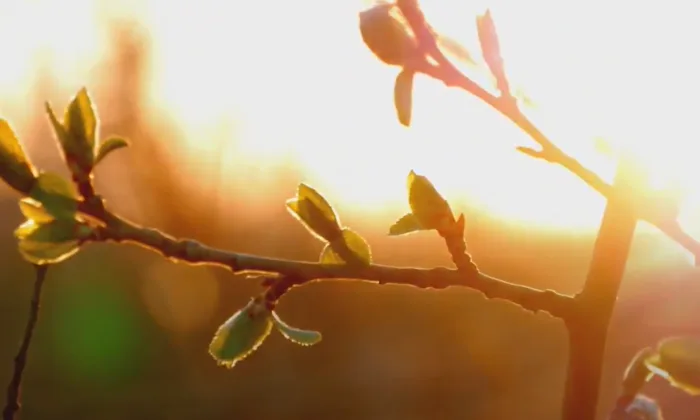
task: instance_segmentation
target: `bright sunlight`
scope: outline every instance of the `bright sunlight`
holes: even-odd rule
[[[567,171],[516,153],[515,145],[530,145],[530,140],[496,112],[468,95],[422,77],[417,81],[413,128],[405,129],[395,121],[392,98],[393,80],[398,70],[381,65],[360,41],[357,12],[370,4],[361,0],[234,2],[199,0],[194,13],[191,3],[160,0],[120,2],[118,7],[104,0],[64,0],[59,6],[48,0],[0,0],[0,36],[13,41],[6,44],[0,75],[0,88],[7,101],[18,101],[31,84],[32,69],[40,53],[50,53],[53,70],[69,91],[81,80],[98,80],[89,70],[104,50],[100,21],[129,14],[144,24],[153,43],[148,98],[154,109],[170,111],[186,132],[192,154],[217,154],[227,170],[241,160],[266,162],[292,158],[304,166],[307,179],[337,204],[367,213],[405,208],[404,179],[410,168],[427,175],[450,200],[478,207],[504,220],[552,229],[596,229],[605,201]],[[614,169],[614,155],[623,149],[633,150],[645,163],[657,187],[680,186],[687,194],[682,220],[691,233],[700,233],[700,186],[693,145],[700,137],[691,115],[697,107],[691,102],[700,91],[698,61],[689,47],[700,35],[687,2],[630,4],[595,1],[574,5],[548,0],[526,2],[499,1],[423,0],[425,14],[439,31],[463,44],[479,58],[474,16],[490,6],[499,30],[506,67],[514,86],[524,91],[538,106],[525,111],[558,145],[609,180]],[[205,175],[211,166],[201,165],[192,170]],[[235,125],[235,136],[226,128]]]

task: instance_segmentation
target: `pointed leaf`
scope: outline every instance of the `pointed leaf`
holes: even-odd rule
[[[342,228],[342,236],[334,241],[329,242],[322,251],[320,258],[321,264],[351,264],[370,265],[372,259],[370,246],[362,236],[348,228]]]
[[[62,144],[66,157],[70,160],[75,160],[83,170],[90,170],[94,164],[98,119],[92,101],[86,88],[81,88],[71,101],[66,110],[63,123],[67,135],[63,138],[64,142]]]
[[[246,306],[237,312],[224,323],[217,331],[209,347],[209,352],[219,365],[231,368],[238,362],[249,356],[260,346],[271,331],[273,323],[271,313],[260,299],[252,299]]]
[[[282,335],[289,340],[297,344],[304,346],[311,346],[321,341],[322,337],[321,332],[309,330],[304,330],[293,327],[290,326],[280,319],[276,312],[272,311],[272,319],[275,325]]]
[[[303,183],[298,186],[297,198],[286,201],[286,205],[291,214],[303,223],[309,231],[320,239],[326,241],[331,241],[340,236],[341,232],[340,222],[335,211],[325,198],[319,194],[316,190],[309,186]]]
[[[359,13],[359,17],[361,34],[363,41],[376,57],[386,64],[393,65],[404,65],[416,51],[418,45],[406,26],[394,16],[400,12],[394,4],[380,4]]]
[[[396,77],[394,92],[394,101],[398,119],[401,124],[407,127],[410,126],[412,115],[412,107],[413,83],[415,72],[404,68]]]
[[[19,206],[22,213],[28,220],[32,220],[39,224],[48,222],[54,219],[54,217],[46,211],[46,209],[37,201],[33,199],[29,198],[24,198],[19,201]]]
[[[483,57],[496,80],[497,86],[503,96],[511,96],[510,89],[505,72],[500,50],[500,45],[495,25],[491,16],[490,10],[487,10],[484,15],[477,16],[477,29]]]
[[[23,147],[9,123],[5,119],[0,119],[0,176],[6,183],[19,192],[26,194],[31,190],[36,177],[36,171],[29,161]]]
[[[417,231],[424,230],[417,218],[413,213],[409,213],[403,216],[392,225],[389,230],[389,236],[395,236],[412,233]]]
[[[129,142],[125,139],[120,137],[110,137],[101,143],[98,149],[97,155],[95,159],[95,166],[106,157],[110,153],[116,150],[127,147],[129,146]]]
[[[75,187],[72,183],[56,173],[48,172],[44,172],[39,175],[35,184],[30,193],[30,197],[40,202],[48,213],[57,218],[72,218],[77,211],[78,203],[78,193]]]
[[[425,176],[418,175],[411,171],[408,177],[409,204],[420,225],[427,229],[440,229],[450,222],[454,222],[454,217],[449,205]]]

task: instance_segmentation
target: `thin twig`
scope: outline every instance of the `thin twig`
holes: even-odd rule
[[[29,317],[27,322],[23,339],[19,350],[14,360],[14,368],[12,377],[7,390],[6,403],[3,412],[3,420],[14,420],[16,414],[19,410],[21,406],[20,401],[22,377],[27,360],[28,352],[38,318],[39,314],[42,289],[45,280],[48,267],[47,265],[35,265],[36,276],[34,286],[33,294],[30,306]]]
[[[363,280],[379,284],[409,285],[415,287],[441,289],[453,286],[466,287],[480,291],[488,298],[507,300],[533,312],[542,311],[561,318],[565,316],[571,307],[572,297],[549,290],[541,290],[508,282],[485,274],[477,270],[458,270],[440,267],[430,269],[397,267],[373,264],[368,266],[352,265],[331,265],[309,262],[270,258],[227,251],[206,246],[196,241],[177,239],[155,229],[141,227],[107,211],[100,215],[97,210],[84,203],[80,210],[102,220],[106,226],[98,229],[93,241],[109,241],[134,243],[158,252],[167,257],[195,264],[205,264],[226,267],[236,273],[264,272],[277,273],[283,276],[296,279],[295,286],[323,279],[350,280]]]
[[[444,55],[438,47],[434,36],[422,12],[414,0],[398,0],[398,5],[416,37],[423,54],[432,58],[438,65],[434,65],[425,60],[418,60],[412,64],[415,71],[426,75],[445,84],[446,86],[459,88],[477,97],[510,120],[542,147],[539,151],[527,148],[519,149],[525,153],[560,165],[578,177],[595,190],[608,199],[612,197],[612,187],[598,175],[562,150],[539,129],[516,107],[511,103],[491,94],[456,68]],[[676,220],[660,219],[653,209],[642,206],[636,209],[639,219],[651,224],[694,255],[696,264],[700,264],[700,242],[684,232]]]

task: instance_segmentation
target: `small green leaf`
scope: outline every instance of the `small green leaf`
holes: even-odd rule
[[[340,222],[335,211],[325,198],[319,194],[316,190],[309,186],[303,183],[298,186],[297,198],[286,201],[286,206],[291,213],[306,226],[309,231],[320,239],[326,241],[331,241],[340,236],[341,232]]]
[[[275,325],[282,335],[289,340],[297,344],[304,346],[311,346],[321,341],[322,337],[320,332],[309,330],[304,330],[293,327],[290,326],[280,319],[276,312],[272,311],[272,319]]]
[[[98,124],[97,116],[90,97],[86,88],[82,88],[70,102],[65,112],[63,124],[66,133],[66,137],[60,137],[65,155],[68,160],[74,160],[83,170],[90,171],[93,166],[95,158],[95,149]]]
[[[380,4],[359,13],[360,29],[363,41],[373,54],[383,62],[390,65],[404,65],[417,50],[417,43],[410,33],[406,25],[396,18],[401,11],[393,4]]]
[[[439,193],[428,179],[424,176],[417,175],[413,170],[408,175],[407,185],[409,194],[409,204],[413,214],[415,215],[420,225],[427,229],[440,229],[450,222],[454,223],[454,217],[448,203]]]
[[[18,241],[18,248],[23,257],[28,261],[35,264],[51,264],[63,261],[76,253],[79,248],[79,235],[80,227],[88,227],[73,219],[56,219],[45,223],[38,223],[33,220],[29,220],[18,227],[14,233]]]
[[[34,183],[36,176],[36,171],[29,161],[23,147],[9,123],[5,119],[0,119],[0,176],[6,183],[19,192],[26,194],[30,191]]]
[[[409,213],[403,216],[392,225],[389,230],[389,236],[395,236],[402,235],[419,231],[424,229],[423,228],[417,218],[413,213]]]
[[[343,228],[341,237],[328,243],[321,252],[320,261],[323,264],[344,264],[348,263],[353,264],[370,265],[372,260],[371,251],[370,246],[362,236],[348,228]]]
[[[30,197],[40,202],[48,213],[57,218],[72,218],[77,211],[78,203],[78,193],[75,187],[72,183],[56,173],[48,172],[42,172],[38,177],[36,182],[30,193]]]
[[[415,72],[404,68],[397,76],[395,81],[394,96],[394,101],[398,119],[401,124],[407,127],[410,126],[412,115],[413,87],[413,83]]]
[[[25,217],[29,220],[31,220],[37,223],[44,223],[49,222],[55,218],[45,210],[46,209],[37,201],[33,199],[29,198],[24,198],[19,201],[20,210]]]
[[[681,389],[691,395],[700,395],[700,340],[693,337],[674,337],[660,341],[658,348],[658,353],[646,359],[646,365],[654,373],[667,379],[671,385]]]
[[[110,137],[101,143],[99,146],[96,158],[95,159],[95,166],[106,157],[110,153],[116,150],[129,146],[129,142],[125,139],[120,137]]]
[[[219,365],[231,368],[238,362],[244,359],[251,354],[260,346],[271,331],[273,323],[271,313],[260,298],[252,300],[242,309],[237,312],[224,323],[217,331],[209,347],[209,352]]]

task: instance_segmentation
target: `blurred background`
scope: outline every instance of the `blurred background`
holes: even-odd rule
[[[396,122],[391,98],[397,70],[381,65],[362,44],[356,20],[362,1],[253,2],[125,0],[0,0],[0,114],[12,123],[37,167],[66,173],[43,110],[43,100],[61,110],[80,87],[88,86],[101,116],[101,135],[122,134],[133,146],[108,157],[96,172],[96,184],[114,212],[142,224],[230,250],[314,261],[323,246],[285,212],[284,202],[302,180],[319,189],[337,208],[342,221],[370,240],[376,263],[427,267],[450,264],[440,239],[428,233],[399,238],[386,237],[389,225],[407,211],[405,178],[411,169],[428,176],[466,219],[469,250],[485,272],[524,284],[574,294],[583,283],[604,200],[563,169],[517,154],[514,145],[529,145],[529,139],[495,112],[468,95],[424,78],[417,78],[413,127],[405,129]],[[137,247],[96,243],[50,271],[23,387],[23,419],[280,419],[311,418],[424,419],[558,419],[568,348],[562,323],[465,290],[425,291],[404,287],[324,282],[296,289],[281,301],[278,312],[292,325],[323,331],[323,343],[302,349],[274,333],[256,353],[231,370],[217,367],[206,350],[216,328],[261,288],[220,269],[175,264]],[[538,104],[526,112],[563,148],[610,180],[617,150],[630,149],[648,166],[651,187],[684,191],[681,220],[691,234],[700,236],[700,189],[694,187],[698,173],[693,150],[698,134],[693,100],[700,91],[696,15],[681,1],[634,4],[598,0],[582,3],[424,0],[425,13],[438,30],[464,44],[478,58],[475,17],[489,5],[500,32],[510,78]],[[617,394],[620,375],[635,352],[667,335],[700,333],[700,276],[684,250],[649,227],[640,225],[610,335],[601,406],[609,407]],[[0,194],[0,331],[0,383],[6,384],[26,320],[32,285],[32,269],[21,260],[11,233],[21,221],[15,193],[2,184]],[[669,420],[696,419],[700,403],[656,380],[647,392],[661,401]]]

